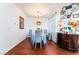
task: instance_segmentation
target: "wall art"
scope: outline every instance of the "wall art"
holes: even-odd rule
[[[24,18],[21,16],[19,16],[19,29],[24,29]]]

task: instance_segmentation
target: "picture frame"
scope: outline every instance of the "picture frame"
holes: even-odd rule
[[[73,18],[79,18],[79,14],[73,14]]]
[[[24,29],[24,18],[21,16],[19,16],[19,29]]]
[[[73,3],[72,6],[72,11],[74,12],[78,10],[79,10],[79,4],[77,3]]]

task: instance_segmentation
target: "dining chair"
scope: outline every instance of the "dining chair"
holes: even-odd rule
[[[32,30],[30,29],[26,37],[28,38],[32,38]]]
[[[32,35],[32,39],[31,40],[33,46],[35,43],[35,35]]]
[[[46,44],[47,40],[46,41],[46,36],[44,32],[42,32],[41,35],[41,39],[44,45]]]
[[[35,49],[36,49],[38,42],[40,44],[40,48],[42,48],[42,44],[41,35],[41,31],[37,30],[35,32]]]
[[[48,39],[48,34],[47,30],[44,30],[44,34],[46,35],[46,39]]]

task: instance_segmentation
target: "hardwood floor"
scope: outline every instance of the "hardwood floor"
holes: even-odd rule
[[[31,40],[29,39],[25,39],[25,40],[16,46],[4,55],[78,55],[79,53],[79,51],[76,52],[68,51],[57,46],[54,42],[50,41],[47,41],[46,45],[41,49],[33,49],[31,44]]]

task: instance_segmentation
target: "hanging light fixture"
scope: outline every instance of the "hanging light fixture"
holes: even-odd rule
[[[37,12],[36,21],[36,25],[39,26],[41,25],[40,16],[40,14],[38,10]]]

